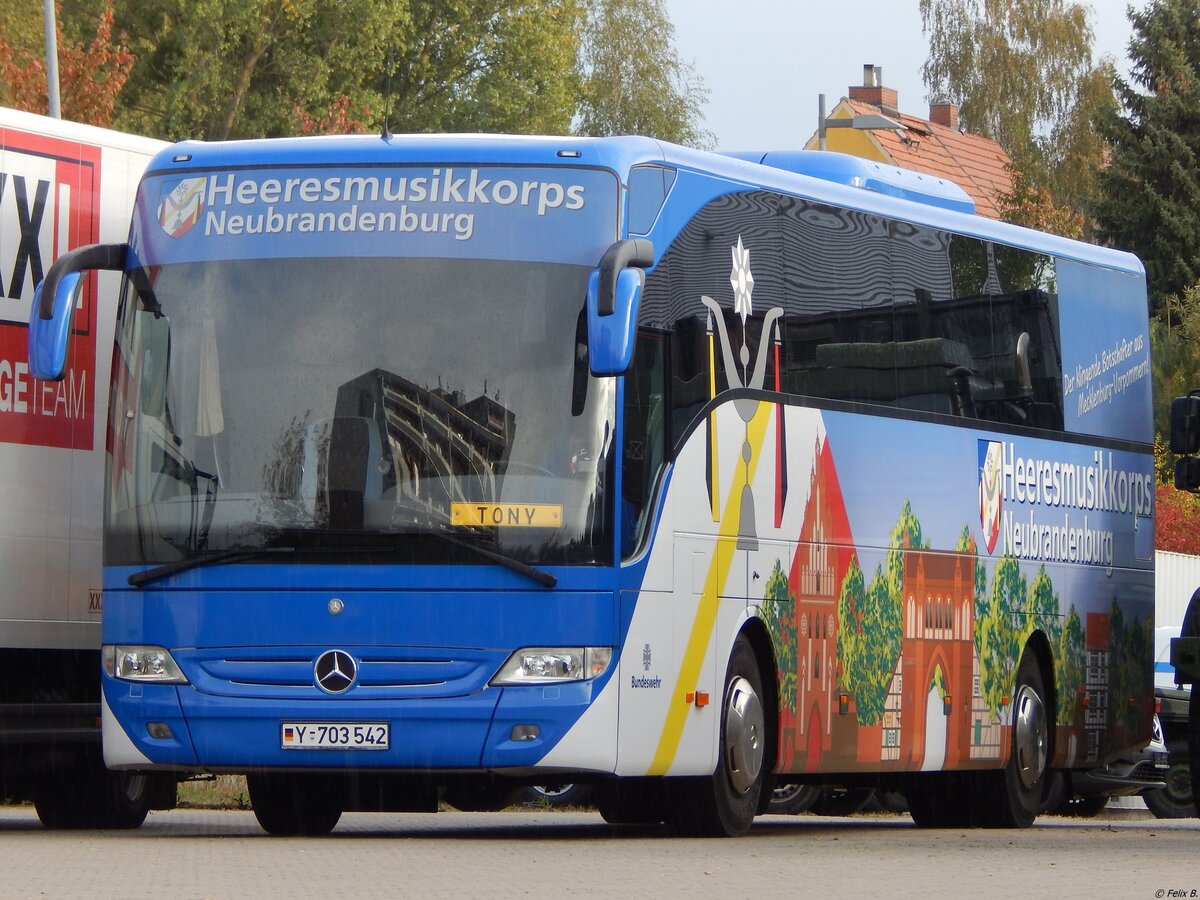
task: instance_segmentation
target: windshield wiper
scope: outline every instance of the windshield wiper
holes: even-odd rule
[[[236,547],[206,555],[193,557],[158,566],[129,576],[127,580],[131,586],[140,587],[181,572],[196,568],[270,555],[287,555],[320,553],[325,554],[374,554],[392,552],[390,547],[317,547],[267,546],[265,547]]]
[[[548,588],[554,587],[557,583],[557,577],[550,573],[543,571],[514,558],[460,539],[443,527],[428,533],[435,534],[448,543],[465,549],[531,579]]]
[[[131,586],[140,587],[188,570],[271,555],[288,555],[318,553],[355,554],[376,554],[393,552],[394,548],[383,546],[329,547],[279,546],[261,547],[235,547],[209,554],[183,559],[130,575],[127,580]],[[554,587],[557,583],[556,576],[533,567],[516,559],[460,539],[444,530],[439,529],[425,533],[434,535],[448,543],[465,549],[477,555],[529,578],[546,587]]]
[[[207,555],[196,556],[161,565],[154,568],[130,575],[127,580],[131,586],[140,587],[150,583],[190,569],[216,565],[239,559],[275,554],[295,554],[295,547],[241,547],[232,548]]]

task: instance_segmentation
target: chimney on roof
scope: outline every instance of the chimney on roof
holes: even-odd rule
[[[882,68],[866,63],[863,67],[863,86],[850,86],[848,96],[850,100],[871,104],[894,114],[898,114],[898,95],[895,90],[884,87],[882,81]]]
[[[954,130],[959,130],[959,106],[945,101],[938,101],[930,104],[929,121]]]

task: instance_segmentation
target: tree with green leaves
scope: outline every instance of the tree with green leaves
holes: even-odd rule
[[[586,12],[579,63],[582,91],[576,126],[580,133],[593,136],[639,134],[701,148],[712,147],[713,136],[703,128],[703,107],[708,93],[693,66],[680,59],[673,46],[674,29],[661,0],[585,0]]]
[[[214,139],[295,134],[326,123],[356,123],[364,130],[379,130],[383,126],[386,84],[391,66],[390,124],[396,132],[463,131],[565,132],[570,129],[579,91],[574,74],[579,45],[580,9],[578,0],[341,0],[336,5],[315,0],[132,0],[122,4],[118,26],[125,30],[138,60],[120,102],[117,122],[129,130],[170,138],[193,137]]]
[[[702,109],[707,93],[697,72],[673,50],[673,28],[661,0],[339,0],[337,4],[311,0],[124,0],[116,10],[115,35],[136,59],[115,110],[114,127],[162,138],[224,139],[318,132],[382,130],[386,110],[393,132],[492,132],[600,135],[638,133],[695,146],[711,146],[713,136],[703,129]],[[0,43],[7,41],[22,59],[41,54],[40,0],[15,0],[0,10]],[[87,40],[106,0],[61,0],[60,21],[67,40]]]
[[[1169,415],[1172,398],[1187,394],[1189,390],[1200,386],[1200,283],[1185,288],[1180,294],[1168,296],[1163,299],[1158,314],[1151,322],[1150,334],[1155,432],[1162,435],[1169,435]]]
[[[396,77],[394,81],[392,127],[399,132],[474,131],[557,134],[569,131],[580,93],[576,67],[583,13],[579,0],[409,0],[408,15],[392,39],[398,49]]]
[[[1111,148],[1110,164],[1099,172],[1100,192],[1093,214],[1103,240],[1139,255],[1146,267],[1149,288],[1156,310],[1169,295],[1179,295],[1200,281],[1200,20],[1194,0],[1153,0],[1143,9],[1129,11],[1134,33],[1128,48],[1132,65],[1130,80],[1113,78],[1119,108],[1097,118],[1097,127]]]
[[[382,77],[389,39],[409,16],[405,0],[346,0],[335,5],[312,0],[135,0],[122,5],[118,25],[127,32],[138,61],[120,101],[117,122],[126,129],[168,139],[195,138],[214,140],[297,134],[304,114],[317,118],[344,93],[352,109],[378,115],[383,111],[376,85]]]
[[[1013,196],[1000,199],[1007,218],[1023,224],[1078,234],[1095,192],[1095,173],[1104,160],[1104,147],[1090,123],[1097,110],[1112,107],[1111,61],[1093,62],[1090,11],[1086,4],[1072,0],[920,0],[919,9],[931,50],[921,73],[931,96],[958,103],[961,123],[971,131],[995,139],[1012,158],[1017,175]]]

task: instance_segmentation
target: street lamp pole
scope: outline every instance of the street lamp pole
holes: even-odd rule
[[[61,118],[57,41],[57,33],[54,0],[44,0],[44,20],[48,101],[48,115],[54,118]]]
[[[824,152],[827,148],[826,143],[826,103],[824,94],[820,92],[818,104],[819,126],[818,132],[819,138],[819,150]]]
[[[826,150],[826,131],[830,128],[850,128],[863,131],[878,130],[898,130],[904,127],[901,123],[884,115],[875,113],[854,115],[848,118],[827,118],[825,96],[822,92],[818,98],[818,113],[819,117],[818,132],[818,146],[820,151]]]

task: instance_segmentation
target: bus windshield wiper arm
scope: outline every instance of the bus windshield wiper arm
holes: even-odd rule
[[[208,555],[196,556],[161,565],[154,568],[130,575],[127,580],[131,586],[140,587],[150,583],[190,569],[216,565],[239,559],[276,554],[295,554],[296,548],[292,547],[238,547],[221,551]]]
[[[485,548],[459,538],[444,529],[439,529],[433,532],[447,542],[466,549],[480,556],[527,577],[548,588],[553,587],[557,584],[557,577],[552,574],[536,568],[509,556]]]
[[[266,546],[262,547],[234,547],[207,555],[192,557],[163,565],[131,575],[127,579],[128,583],[136,588],[190,569],[222,564],[233,561],[271,555],[318,554],[373,554],[391,552],[391,548],[379,546],[371,547],[337,547]]]
[[[127,580],[131,586],[139,587],[191,569],[269,555],[289,555],[312,552],[361,553],[376,553],[391,552],[388,547],[309,548],[288,546],[244,547],[231,548],[211,554],[183,559],[130,575]],[[527,577],[546,587],[554,587],[557,583],[557,577],[513,558],[462,540],[442,530],[431,532],[447,542],[460,547]]]

